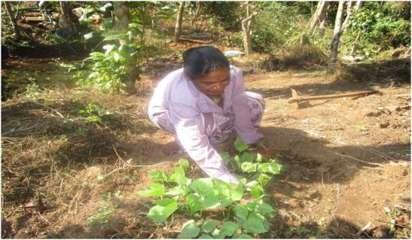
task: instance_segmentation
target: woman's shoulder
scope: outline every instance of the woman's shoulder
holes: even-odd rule
[[[192,88],[191,90],[190,82],[186,77],[183,72],[183,68],[170,72],[164,79],[160,80],[166,84],[167,84],[167,89],[170,103],[173,103],[189,105],[195,105],[196,103],[196,98]]]

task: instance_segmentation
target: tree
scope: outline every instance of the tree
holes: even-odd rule
[[[72,9],[71,3],[66,1],[60,1],[61,16],[59,19],[59,26],[62,30],[63,36],[66,37],[70,37],[78,33],[78,25],[79,23],[77,18],[78,17],[73,14]]]
[[[353,12],[352,9],[352,1],[348,1],[347,4],[346,15],[345,19],[342,24],[343,14],[343,10],[345,2],[344,0],[340,0],[339,3],[337,12],[335,20],[335,24],[333,36],[331,43],[330,51],[329,64],[329,69],[331,70],[335,69],[336,64],[337,60],[340,38],[345,29],[348,25],[350,20],[350,18]],[[356,12],[360,6],[360,0],[357,0],[357,2],[354,9]]]
[[[114,1],[113,4],[114,12],[114,16],[115,22],[114,22],[116,29],[117,29],[122,32],[123,32],[127,31],[130,20],[130,17],[129,8],[127,4],[127,2],[121,1]]]
[[[20,32],[19,26],[17,24],[16,17],[12,5],[11,7],[11,2],[6,1],[5,4],[6,10],[12,25],[14,30],[16,40],[17,39],[19,39],[21,35]]]
[[[314,31],[315,27],[318,22],[320,23],[324,18],[324,10],[326,5],[325,0],[320,0],[317,5],[315,12],[311,18],[310,25],[309,23],[309,28],[308,32],[311,33]]]
[[[184,9],[184,3],[186,2],[181,1],[179,5],[176,21],[175,28],[175,39],[174,37],[175,42],[178,42],[180,38],[182,26],[182,22]]]
[[[251,24],[254,17],[255,16],[257,15],[257,12],[250,13],[251,10],[250,7],[249,1],[246,1],[246,16],[241,22],[243,34],[243,43],[246,56],[247,55],[248,55],[252,52],[251,37]]]
[[[115,22],[116,29],[120,31],[121,34],[126,34],[129,28],[130,20],[130,16],[129,7],[127,3],[128,2],[120,1],[113,2]],[[129,56],[126,67],[128,76],[125,80],[126,87],[126,91],[131,94],[136,92],[135,83],[139,76],[139,73],[137,67],[137,55],[136,54]],[[127,44],[127,42],[120,42],[121,46]]]

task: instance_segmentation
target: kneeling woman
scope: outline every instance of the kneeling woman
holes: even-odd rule
[[[183,68],[177,70],[170,73],[159,82],[149,103],[148,113],[151,121],[159,127],[174,134],[181,146],[191,158],[209,176],[231,183],[238,183],[238,179],[228,171],[214,146],[225,141],[235,132],[246,144],[256,144],[263,136],[257,131],[264,109],[264,100],[259,94],[245,91],[242,73],[240,69],[229,64],[222,52],[212,46],[201,47],[191,48],[183,53]]]

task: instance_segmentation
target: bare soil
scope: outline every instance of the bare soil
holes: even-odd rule
[[[359,72],[342,70],[333,75],[322,70],[310,71],[252,72],[244,76],[248,90],[262,93],[266,100],[266,109],[261,125],[271,156],[278,158],[285,168],[282,174],[269,185],[269,201],[279,209],[267,238],[393,238],[410,238],[410,76],[402,68],[390,66],[381,74],[374,68],[363,67]],[[154,74],[144,75],[139,84],[139,94],[131,96],[110,96],[89,90],[76,89],[69,84],[58,84],[38,90],[38,94],[31,94],[26,90],[2,103],[2,237],[15,238],[174,238],[185,220],[179,213],[164,226],[154,224],[145,215],[150,206],[149,200],[141,198],[135,193],[148,184],[147,171],[155,169],[169,170],[180,158],[188,156],[174,152],[174,137],[156,128],[146,118],[146,105],[152,91],[152,84],[167,72],[158,71]],[[305,96],[344,93],[374,89],[382,93],[356,98],[341,98],[311,101],[301,108],[287,102],[291,95],[291,87]],[[79,115],[79,111],[92,102],[108,110],[101,123],[91,122]],[[35,69],[56,64],[52,60],[47,63],[26,60],[14,62],[4,74],[18,78],[18,71],[28,72],[32,70],[23,67],[25,61]],[[55,82],[70,82],[69,75],[54,75]],[[243,68],[248,66],[239,60]]]

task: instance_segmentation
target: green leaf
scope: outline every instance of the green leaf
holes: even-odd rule
[[[190,185],[191,186],[189,187],[202,196],[206,196],[211,194],[216,195],[213,180],[212,178],[197,178],[199,179],[195,179]]]
[[[269,227],[267,222],[265,218],[259,214],[252,212],[248,215],[248,216],[246,221],[242,223],[243,228],[248,232],[254,234],[258,234],[263,233],[268,231]]]
[[[255,198],[261,198],[265,193],[263,187],[259,184],[254,185],[251,189],[250,192],[250,194]]]
[[[232,236],[234,235],[239,228],[240,226],[237,224],[233,222],[229,221],[225,221],[223,224],[221,229],[220,230],[221,235],[223,235],[223,237]]]
[[[240,160],[242,163],[245,162],[255,162],[256,157],[254,153],[249,152],[245,151],[246,152],[242,152],[240,156]]]
[[[190,239],[194,238],[198,236],[200,232],[200,228],[197,226],[196,225],[194,220],[188,220],[182,227],[182,229],[180,233],[179,233],[177,237],[181,239]]]
[[[248,149],[250,147],[245,143],[238,137],[237,137],[234,143],[235,148],[238,152],[242,152]]]
[[[162,184],[158,183],[154,183],[150,185],[148,189],[141,191],[138,192],[139,195],[145,197],[162,197],[165,193],[165,186]]]
[[[149,177],[151,181],[156,182],[163,183],[168,181],[166,173],[162,171],[157,170],[153,170],[149,172]]]
[[[213,239],[213,237],[207,234],[201,234],[199,237],[199,239]]]
[[[154,221],[154,222],[159,223],[166,221],[168,217],[176,211],[178,207],[177,205],[177,201],[173,199],[164,199],[157,202],[157,205],[153,206],[149,211],[147,215],[148,217]]]
[[[218,226],[220,222],[216,220],[212,219],[206,219],[203,224],[201,228],[203,232],[207,233],[211,233],[216,227],[217,226]]]
[[[264,173],[260,174],[259,175],[257,180],[258,182],[261,186],[265,186],[272,178],[272,177]]]
[[[235,185],[231,184],[233,185],[229,185],[230,191],[231,189],[230,196],[232,201],[239,201],[243,198],[244,192],[244,188],[241,184]]]
[[[202,209],[202,204],[199,197],[196,195],[192,194],[188,194],[186,197],[186,204],[190,213],[192,215],[198,212]]]
[[[189,168],[190,166],[190,165],[188,160],[186,159],[180,159],[178,162],[178,166],[182,167],[186,172]]]
[[[240,220],[242,221],[246,221],[247,217],[249,213],[249,211],[246,206],[242,205],[238,206],[237,205],[234,209],[235,216]]]
[[[241,165],[241,170],[246,173],[249,173],[256,172],[257,168],[258,165],[256,163],[248,162],[242,162]]]
[[[181,196],[185,195],[187,191],[187,187],[181,185],[177,185],[179,186],[176,186],[170,189],[166,192],[166,195],[171,196]]]
[[[184,185],[186,186],[190,183],[190,179],[187,178],[185,174],[185,170],[181,167],[180,166],[176,167],[174,172],[173,173],[169,178],[171,181],[176,183],[180,185]]]
[[[282,168],[282,165],[281,165],[274,160],[271,160],[271,162],[265,163],[260,163],[258,166],[258,171],[261,172],[266,173],[270,173],[274,175],[275,175],[279,174]]]
[[[256,205],[256,208],[255,206],[256,211],[264,216],[269,216],[269,217],[273,216],[274,212],[275,212],[274,208],[270,205],[264,202],[262,201],[264,200],[260,200]]]

